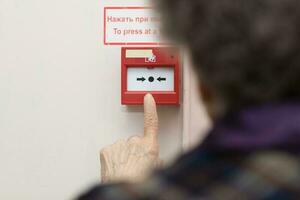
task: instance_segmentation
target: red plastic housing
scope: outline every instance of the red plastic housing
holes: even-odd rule
[[[122,105],[139,105],[143,104],[143,99],[145,94],[150,93],[154,96],[156,103],[162,105],[180,105],[180,96],[181,76],[181,72],[179,51],[177,48],[167,47],[123,47],[121,50],[121,101]],[[160,68],[158,67],[166,68],[166,67],[174,69],[174,91],[127,91],[127,71],[129,67],[132,68]],[[156,59],[149,62],[147,58],[127,56],[127,50],[151,50]]]

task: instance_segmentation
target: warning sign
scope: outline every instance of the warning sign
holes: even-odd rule
[[[160,19],[155,13],[153,9],[149,7],[104,7],[104,44],[107,45],[147,45],[147,44],[151,45],[160,44],[160,28],[159,30]]]

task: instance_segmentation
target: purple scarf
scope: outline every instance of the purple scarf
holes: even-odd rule
[[[296,153],[300,153],[300,103],[289,103],[285,104],[260,106],[246,109],[226,117],[222,120],[216,122],[214,127],[210,134],[202,145],[210,150],[221,152],[227,151],[244,152],[251,152],[261,150],[282,150]]]

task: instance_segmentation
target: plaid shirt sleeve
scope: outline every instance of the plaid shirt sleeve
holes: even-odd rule
[[[239,155],[236,153],[217,154],[202,152],[197,150],[184,156],[180,159],[172,166],[164,170],[155,173],[147,180],[142,183],[136,184],[118,184],[97,186],[90,191],[78,199],[81,200],[178,200],[254,200],[263,199],[267,200],[288,199],[300,199],[300,165],[297,157],[286,153],[270,151],[244,155],[244,154]]]

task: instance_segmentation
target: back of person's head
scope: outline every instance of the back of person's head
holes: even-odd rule
[[[243,107],[268,103],[273,103],[299,100],[300,94],[300,0],[157,0],[163,19],[163,27],[168,35],[185,44],[190,50],[196,71],[202,82],[212,93],[217,102],[221,102],[223,110],[227,112],[237,110]]]

